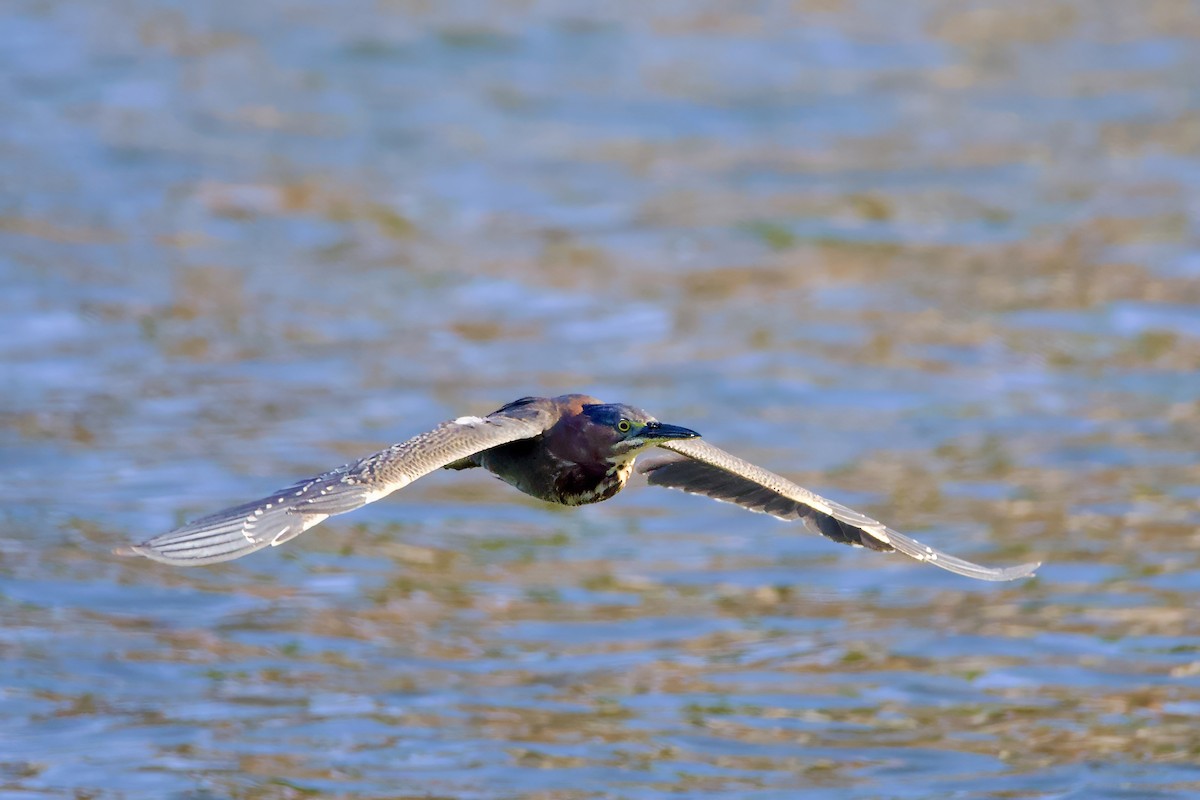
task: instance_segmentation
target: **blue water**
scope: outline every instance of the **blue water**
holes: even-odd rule
[[[1198,98],[1200,16],[1187,4],[974,3],[626,4],[11,3],[0,11],[0,585],[0,798],[346,798],[1170,798],[1200,796],[1200,561],[1200,343]],[[183,571],[109,551],[466,414],[482,414],[523,395],[570,391],[633,403],[955,554],[992,565],[1044,560],[1036,580],[984,585],[902,558],[842,548],[787,523],[640,485],[595,508],[551,509],[480,473],[437,474],[276,549],[225,565]]]

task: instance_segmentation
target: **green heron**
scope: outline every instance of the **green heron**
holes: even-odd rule
[[[930,548],[862,514],[817,495],[772,472],[745,461],[705,441],[694,430],[659,422],[642,410],[623,404],[605,404],[588,395],[571,394],[552,398],[524,397],[484,417],[464,416],[344,466],[294,484],[261,499],[206,516],[140,544],[118,550],[125,555],[137,554],[172,565],[199,565],[228,561],[290,540],[333,515],[344,513],[379,499],[440,468],[457,470],[481,467],[525,493],[547,502],[576,506],[610,499],[625,486],[638,455],[653,446],[670,452],[640,467],[650,483],[703,495],[787,520],[801,520],[831,540],[878,551],[897,551],[958,574],[982,580],[1005,581],[1032,575],[1039,563],[990,569]]]

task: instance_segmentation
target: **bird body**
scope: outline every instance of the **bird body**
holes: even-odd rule
[[[509,403],[485,417],[463,416],[354,462],[286,487],[263,499],[225,509],[144,542],[116,551],[175,565],[200,565],[235,559],[268,546],[281,545],[330,517],[377,500],[438,469],[484,468],[526,494],[551,503],[574,506],[609,500],[626,485],[639,454],[654,447],[667,452],[640,467],[650,483],[700,494],[788,520],[801,520],[832,540],[881,551],[897,551],[955,573],[983,580],[1009,580],[1032,575],[1038,563],[998,569],[981,566],[928,547],[862,514],[813,493],[776,474],[745,461],[699,438],[694,430],[660,422],[642,410],[625,404],[606,404],[589,395],[573,394],[550,398],[526,397]]]
[[[622,419],[631,424],[641,422],[662,433],[664,428],[643,411],[626,405],[608,405],[589,395],[573,394],[552,398],[523,398],[494,412],[499,415],[533,403],[552,407],[557,421],[541,435],[488,449],[467,460],[467,466],[482,466],[522,492],[551,503],[574,506],[598,502],[611,498],[624,487],[633,470],[634,461],[641,448],[619,449],[614,446],[621,432],[616,429]],[[661,439],[698,437],[694,431],[668,426],[669,433]]]

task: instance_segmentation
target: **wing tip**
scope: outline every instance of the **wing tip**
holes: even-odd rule
[[[123,558],[143,557],[149,560],[179,566],[188,566],[192,563],[187,560],[171,558],[160,553],[153,545],[152,540],[144,543],[124,545],[112,548],[111,553],[116,556]]]
[[[123,545],[111,549],[111,554],[120,557],[142,557],[159,563],[184,567],[208,565],[239,558],[267,546],[267,541],[248,543],[243,539],[227,536],[202,544],[180,540],[178,529],[140,543]]]
[[[1043,562],[1037,561],[1004,568],[998,570],[1003,576],[1000,580],[1008,581],[1034,577],[1036,576],[1036,571],[1042,566]]]
[[[924,562],[935,565],[954,573],[979,580],[998,582],[1006,582],[1035,577],[1036,570],[1041,566],[1042,562],[1030,562],[1009,567],[985,567],[968,562],[953,564],[941,559],[937,561],[928,560]]]
[[[151,540],[137,544],[129,544],[116,547],[111,550],[112,554],[123,558],[142,557],[152,561],[182,566],[191,565],[191,560],[174,558],[161,553],[154,545],[155,539]]]

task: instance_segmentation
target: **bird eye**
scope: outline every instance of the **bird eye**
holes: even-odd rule
[[[616,427],[618,431],[622,433],[626,433],[630,431],[631,427],[630,422],[626,419],[622,419],[618,422]]]

